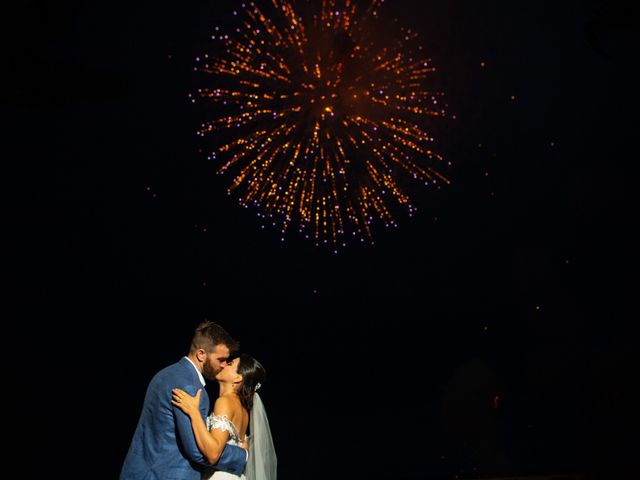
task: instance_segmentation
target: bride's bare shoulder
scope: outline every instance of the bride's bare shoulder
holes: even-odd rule
[[[217,415],[225,415],[230,418],[236,416],[241,413],[242,407],[239,401],[234,398],[225,396],[222,396],[217,398],[214,404],[213,412]]]

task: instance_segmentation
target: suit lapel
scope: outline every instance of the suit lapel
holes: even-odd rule
[[[189,371],[191,376],[191,380],[193,384],[196,388],[201,388],[202,390],[200,405],[200,410],[204,419],[208,415],[210,407],[210,400],[206,388],[202,385],[195,369],[192,363],[186,358],[182,357],[179,362],[182,365]]]
[[[204,386],[202,388],[201,402],[200,406],[201,412],[205,418],[209,413],[210,405],[210,400],[207,392]]]

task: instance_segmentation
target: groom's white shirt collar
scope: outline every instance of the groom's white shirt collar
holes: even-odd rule
[[[197,373],[199,378],[202,385],[205,386],[205,380],[202,374],[198,369],[191,359],[190,360],[187,356],[183,357],[186,358],[193,366]]]

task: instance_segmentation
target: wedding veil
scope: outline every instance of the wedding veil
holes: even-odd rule
[[[249,426],[250,434],[248,438],[249,453],[245,473],[247,480],[276,480],[277,466],[277,458],[265,409],[260,397],[257,392],[254,392],[253,406],[250,413],[250,422]]]

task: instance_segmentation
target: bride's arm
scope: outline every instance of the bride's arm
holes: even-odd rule
[[[199,406],[201,391],[200,389],[194,397],[180,389],[173,389],[172,394],[173,398],[172,403],[188,415],[192,425],[197,446],[208,461],[213,464],[217,463],[229,437],[229,432],[218,429],[208,430],[204,421],[199,411]],[[215,403],[213,412],[217,415],[224,415],[231,416],[231,410],[227,399],[223,398],[218,398]]]

